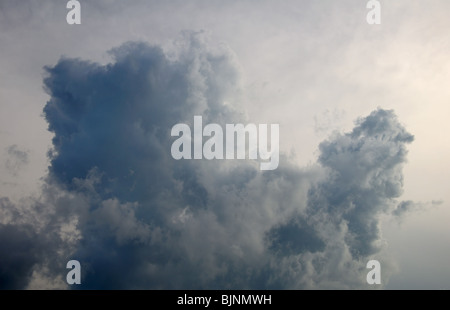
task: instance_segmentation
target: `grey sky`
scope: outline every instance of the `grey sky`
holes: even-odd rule
[[[14,201],[39,193],[48,165],[47,153],[52,143],[42,111],[49,97],[43,89],[44,66],[54,66],[61,57],[77,58],[106,64],[112,60],[107,51],[127,41],[139,40],[162,46],[167,53],[179,51],[174,41],[180,38],[183,31],[206,31],[213,46],[222,44],[230,49],[240,74],[238,84],[242,90],[238,108],[245,111],[249,120],[256,123],[280,123],[281,150],[293,155],[292,161],[300,168],[314,163],[319,155],[318,145],[334,131],[349,132],[354,126],[353,121],[368,114],[377,108],[394,109],[399,121],[416,138],[408,147],[408,158],[404,170],[404,193],[400,200],[421,202],[420,211],[410,213],[401,223],[388,219],[383,222],[382,236],[388,245],[387,255],[397,264],[399,273],[392,276],[387,288],[450,288],[450,273],[444,264],[450,257],[448,220],[450,216],[449,194],[450,146],[445,137],[450,130],[449,115],[450,88],[446,85],[450,79],[449,2],[444,0],[420,1],[382,1],[382,25],[371,26],[366,23],[365,1],[354,0],[338,1],[158,1],[82,1],[82,25],[67,26],[65,1],[18,1],[0,0],[0,151],[16,146],[21,151],[26,150],[28,162],[13,174],[7,172],[5,151],[0,166],[0,196],[9,197]],[[442,200],[443,204],[433,205],[431,200]],[[121,210],[120,203],[114,210]]]

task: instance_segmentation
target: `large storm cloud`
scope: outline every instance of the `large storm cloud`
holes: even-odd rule
[[[0,247],[9,249],[0,251],[0,279],[2,288],[14,288],[64,286],[65,264],[70,259],[80,260],[83,272],[81,288],[104,289],[164,288],[171,289],[348,288],[367,287],[365,265],[370,258],[384,259],[379,215],[392,213],[402,192],[402,165],[406,160],[406,144],[414,139],[401,125],[393,112],[379,109],[358,120],[353,130],[345,134],[335,134],[319,145],[318,163],[303,169],[281,154],[278,170],[262,171],[254,160],[174,160],[171,155],[171,127],[178,123],[192,124],[194,115],[202,115],[205,123],[230,123],[251,122],[239,108],[241,93],[239,68],[232,52],[225,47],[209,44],[200,34],[186,34],[170,51],[143,43],[127,43],[111,51],[112,63],[105,65],[77,59],[62,58],[57,64],[46,68],[45,88],[50,97],[44,109],[45,118],[54,137],[46,183],[40,196],[15,203],[6,198],[1,199]]]

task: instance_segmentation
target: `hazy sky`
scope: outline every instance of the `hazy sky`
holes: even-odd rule
[[[383,289],[450,288],[450,260],[449,195],[450,147],[448,140],[450,108],[450,71],[449,2],[445,0],[417,1],[381,1],[381,25],[369,25],[366,21],[366,1],[133,1],[111,0],[81,1],[81,25],[66,24],[66,1],[22,1],[0,0],[0,187],[1,206],[0,251],[20,251],[22,243],[31,252],[14,264],[9,256],[0,254],[0,267],[8,276],[0,287],[37,288],[64,287],[65,262],[74,257],[84,263],[88,288],[364,288],[365,261],[378,258],[386,272]],[[255,123],[280,123],[280,168],[266,173],[255,171],[250,163],[190,162],[171,162],[169,141],[164,132],[176,123],[192,121],[197,114],[206,113],[211,122],[246,120]],[[114,268],[135,264],[121,284]],[[43,251],[53,247],[59,254],[49,258]],[[173,281],[175,271],[192,269]],[[64,267],[52,271],[51,261]],[[43,228],[51,222],[55,229]],[[122,45],[129,41],[145,43]],[[14,242],[5,236],[16,236]]]

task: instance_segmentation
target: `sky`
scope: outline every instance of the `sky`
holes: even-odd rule
[[[450,80],[448,0],[381,2],[381,24],[368,25],[366,2],[357,0],[329,1],[177,1],[111,0],[81,1],[81,25],[68,25],[66,1],[0,1],[0,289],[428,289],[450,289],[450,260],[449,195],[450,145],[445,137],[450,130],[450,89],[445,83]],[[193,127],[195,115],[201,115],[205,124],[279,124],[279,164],[276,170],[260,171],[258,160],[175,160],[171,155],[171,127],[181,122]],[[76,258],[82,267],[82,285],[66,284],[66,262]],[[366,283],[367,261],[374,259],[381,263],[381,286]]]

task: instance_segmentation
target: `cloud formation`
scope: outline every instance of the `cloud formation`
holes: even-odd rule
[[[173,160],[170,151],[172,126],[178,123],[192,124],[194,115],[202,115],[206,123],[246,123],[245,114],[238,109],[241,94],[238,65],[232,52],[225,47],[209,44],[202,34],[190,33],[179,40],[171,51],[143,43],[126,43],[110,52],[114,60],[106,66],[78,59],[61,59],[55,66],[46,68],[45,86],[50,98],[44,109],[44,114],[54,138],[50,157],[51,163],[41,197],[25,200],[22,207],[2,197],[0,236],[11,235],[11,239],[0,238],[0,246],[10,250],[0,252],[0,277],[3,288],[25,288],[36,282],[45,287],[58,283],[64,287],[65,263],[71,259],[80,260],[83,272],[81,288],[94,289],[167,289],[354,288],[365,287],[365,263],[382,251],[379,215],[391,213],[402,190],[402,165],[406,160],[406,145],[414,139],[401,125],[393,112],[379,109],[358,120],[351,133],[336,134],[320,144],[318,164],[305,168],[298,167],[282,154],[278,170],[260,172],[258,163],[250,160],[221,161],[193,160]],[[13,259],[15,252],[21,252],[21,259]]]
[[[21,168],[28,163],[28,151],[22,150],[16,145],[14,144],[6,148],[7,158],[5,162],[5,165],[8,172],[13,175],[16,176]]]

